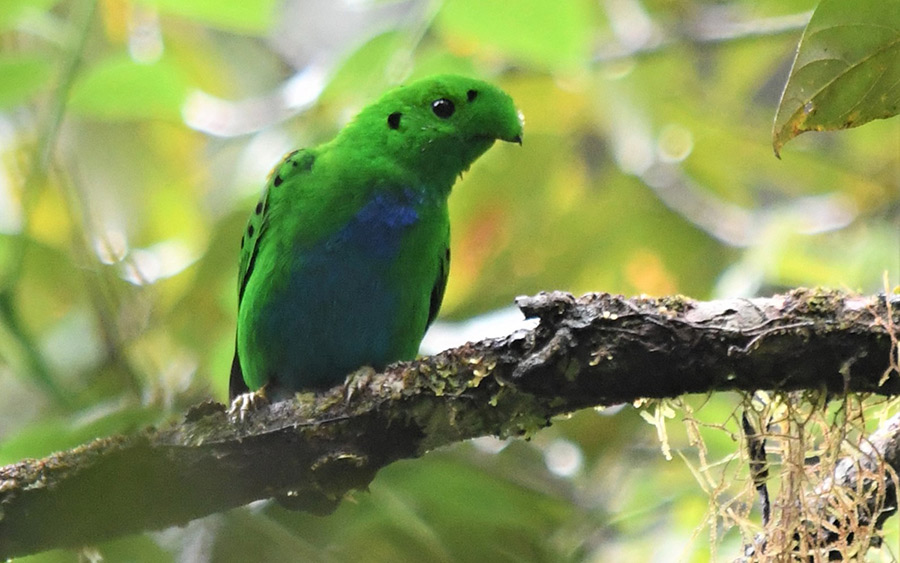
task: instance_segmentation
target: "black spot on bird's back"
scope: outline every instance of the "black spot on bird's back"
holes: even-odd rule
[[[253,225],[251,224],[249,224],[247,232],[248,236],[252,238],[254,234],[255,230]]]
[[[387,119],[388,124],[390,128],[395,130],[399,128],[399,126],[402,115],[400,112],[394,112],[389,115]]]
[[[270,177],[271,187],[278,187],[288,180],[294,181],[295,176],[301,173],[311,171],[315,158],[314,154],[306,150],[295,150],[286,156],[272,171]],[[264,196],[261,207],[257,207],[257,214],[266,212],[267,207]]]
[[[474,100],[477,96],[478,92],[473,89],[471,89],[467,91],[467,101],[470,102],[474,101]]]
[[[245,243],[245,239],[243,236],[241,239],[240,248],[243,250]]]
[[[263,208],[263,204],[261,200],[260,202],[257,203],[255,210],[255,214],[257,214],[257,215],[261,214]]]

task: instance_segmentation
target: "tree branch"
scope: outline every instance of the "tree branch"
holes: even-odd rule
[[[535,329],[459,347],[418,361],[392,366],[379,375],[355,380],[325,393],[277,403],[251,413],[246,421],[235,425],[227,419],[224,405],[208,402],[192,409],[181,423],[135,435],[101,439],[69,451],[0,468],[0,559],[58,547],[79,546],[129,533],[183,524],[192,519],[268,497],[285,495],[295,507],[322,513],[332,510],[348,490],[366,487],[379,469],[396,460],[419,456],[436,447],[482,435],[522,436],[549,425],[553,416],[592,406],[713,391],[771,389],[783,390],[824,389],[831,393],[860,392],[893,395],[900,393],[900,373],[896,373],[897,329],[900,324],[900,297],[856,297],[837,292],[798,290],[777,297],[699,302],[681,297],[627,299],[606,294],[591,294],[577,299],[565,293],[542,294],[517,301],[526,316],[541,319]]]

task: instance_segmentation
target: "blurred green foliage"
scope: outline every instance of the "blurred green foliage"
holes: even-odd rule
[[[813,0],[707,2],[699,0],[430,1],[114,0],[2,0],[0,15],[0,464],[41,456],[104,435],[174,420],[187,406],[210,397],[225,400],[235,321],[238,245],[242,228],[268,170],[285,151],[327,140],[364,104],[392,84],[436,72],[463,72],[494,81],[511,93],[527,119],[524,147],[497,146],[466,174],[451,197],[453,264],[442,320],[464,320],[510,304],[515,295],[553,289],[657,294],[684,293],[697,298],[765,294],[796,285],[829,285],[870,293],[900,279],[900,128],[895,118],[844,132],[806,135],[785,146],[780,162],[772,155],[770,124]],[[699,449],[677,417],[667,424],[674,461],[665,461],[654,429],[630,406],[612,416],[580,411],[525,442],[476,441],[385,468],[367,492],[353,495],[328,519],[291,513],[265,503],[196,521],[180,529],[116,540],[84,552],[111,560],[520,561],[730,560],[738,554],[742,535],[711,508],[711,494],[694,479]],[[720,493],[751,503],[736,421],[739,396],[692,397],[709,463],[732,481]],[[76,554],[57,552],[34,556],[35,561],[71,561]]]

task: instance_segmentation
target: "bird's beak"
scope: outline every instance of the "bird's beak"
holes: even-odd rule
[[[505,137],[501,139],[507,142],[513,142],[522,145],[522,137],[524,126],[524,116],[520,110],[516,110],[518,120],[518,124],[517,131],[513,132],[515,134]]]

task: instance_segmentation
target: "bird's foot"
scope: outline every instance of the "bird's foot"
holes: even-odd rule
[[[243,422],[249,413],[258,409],[270,402],[266,392],[266,387],[264,386],[257,390],[240,394],[232,401],[227,413],[232,422]]]
[[[368,386],[371,381],[373,376],[377,373],[375,369],[369,366],[364,366],[354,371],[346,378],[345,385],[345,402],[349,403],[354,395],[362,391]]]

